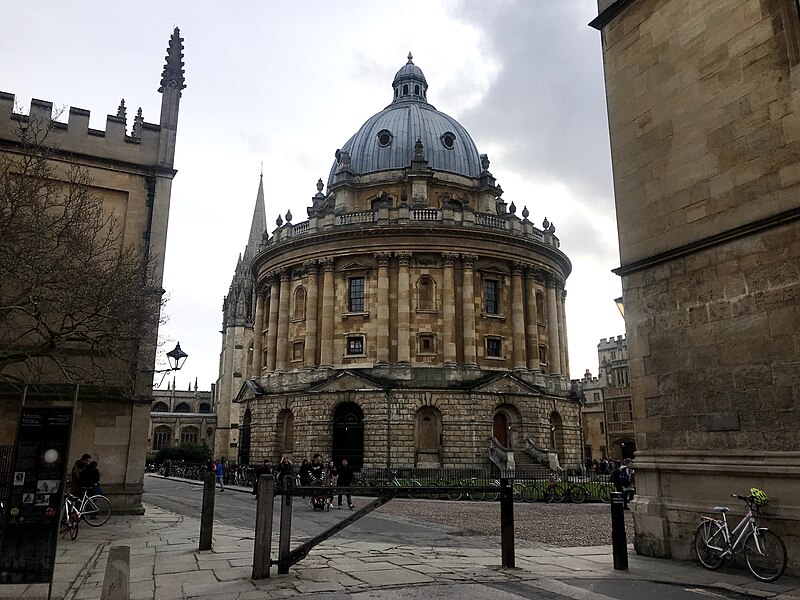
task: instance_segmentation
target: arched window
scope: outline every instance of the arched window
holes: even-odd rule
[[[164,425],[156,427],[153,431],[153,450],[157,451],[163,448],[168,448],[171,446],[172,438],[172,429],[167,426]]]
[[[191,407],[188,403],[184,402],[180,402],[175,408],[175,412],[180,413],[191,413],[192,411]]]
[[[160,401],[156,403],[155,403],[151,409],[151,412],[169,412],[169,408],[167,404],[164,402]]]
[[[202,413],[211,413],[211,405],[208,403],[203,402],[199,406],[199,412]]]
[[[563,458],[564,440],[564,434],[562,418],[558,412],[553,412],[550,417],[550,449],[559,454],[559,458]]]
[[[415,417],[415,464],[426,463],[430,463],[441,464],[442,438],[442,418],[441,413],[437,408],[430,406],[425,406],[418,410]]]
[[[537,322],[542,324],[546,324],[545,315],[545,302],[543,293],[541,291],[537,291],[535,295],[536,299],[536,310]]]
[[[417,285],[418,303],[418,310],[429,311],[435,310],[435,284],[432,278],[428,276],[422,276],[418,281]]]
[[[404,84],[402,89],[402,93],[403,95],[407,95],[409,93],[409,89],[407,84]]]
[[[187,426],[182,429],[180,433],[180,444],[198,444],[199,440],[199,431],[197,427],[191,426]]]
[[[301,286],[296,289],[294,295],[294,305],[293,320],[304,320],[306,315],[306,290]]]
[[[420,87],[419,85],[415,85],[414,88],[414,93],[415,95],[419,95],[420,93]]]

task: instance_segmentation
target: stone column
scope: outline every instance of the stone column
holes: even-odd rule
[[[318,299],[318,269],[316,260],[309,260],[304,263],[304,267],[308,276],[308,281],[306,301],[305,325],[304,364],[306,368],[314,368],[317,364],[316,359],[318,327],[317,315]]]
[[[547,306],[547,324],[549,347],[548,357],[550,365],[550,374],[561,374],[559,329],[558,324],[558,313],[556,291],[557,277],[548,273],[546,282]]]
[[[335,289],[334,291],[334,262],[332,258],[326,258],[321,261],[323,269],[323,288],[322,311],[320,359],[320,366],[328,368],[333,368],[333,345],[334,323]]]
[[[444,366],[456,366],[455,322],[454,260],[459,256],[455,253],[442,253],[443,265],[443,280],[442,303],[442,311],[443,319],[442,324],[443,334]]]
[[[406,365],[410,365],[410,305],[409,290],[410,284],[409,269],[412,252],[398,252],[394,254],[398,259],[399,266],[398,271],[397,333],[398,341],[398,363]]]
[[[389,313],[390,309],[389,300],[389,267],[390,253],[381,252],[374,254],[378,264],[377,287],[377,324],[376,341],[377,359],[376,364],[384,365],[389,363],[390,338],[389,323]]]
[[[276,351],[276,371],[283,372],[287,370],[288,338],[290,316],[290,281],[291,269],[287,268],[281,270],[280,277],[280,294]]]
[[[463,275],[462,302],[464,357],[464,364],[468,367],[477,367],[476,352],[475,317],[474,292],[474,263],[477,257],[470,255],[462,255]]]
[[[256,304],[254,328],[253,349],[253,377],[260,378],[263,362],[263,340],[264,318],[264,302],[265,304],[264,292],[256,286]]]
[[[535,282],[535,272],[533,267],[529,267],[526,272],[526,294],[527,298],[526,325],[527,357],[528,370],[540,370],[539,357],[538,325],[537,322],[537,302]]]
[[[270,295],[267,343],[267,370],[271,372],[275,370],[276,366],[276,351],[278,322],[279,300],[279,281],[276,273],[270,274]]]
[[[527,367],[525,341],[525,322],[523,292],[523,264],[519,262],[514,262],[512,266],[512,327],[513,349],[513,368],[516,370],[525,370]]]
[[[559,326],[559,335],[561,358],[562,374],[569,379],[569,370],[568,347],[565,308],[565,301],[567,292],[563,289],[557,290]]]

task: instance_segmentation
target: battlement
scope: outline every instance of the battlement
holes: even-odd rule
[[[619,335],[615,337],[612,336],[608,338],[602,338],[598,344],[598,350],[601,350],[615,348],[619,348],[626,345],[626,339],[625,335]]]
[[[35,98],[31,100],[29,114],[15,112],[15,95],[0,91],[0,141],[13,143],[18,140],[17,131],[21,123],[38,123],[43,127],[52,126],[45,145],[55,147],[78,158],[82,155],[104,160],[112,160],[150,167],[158,164],[158,153],[162,132],[161,125],[144,122],[140,114],[135,117],[129,129],[123,102],[117,115],[107,115],[105,131],[89,128],[90,111],[75,107],[69,107],[67,123],[53,120],[53,103]]]

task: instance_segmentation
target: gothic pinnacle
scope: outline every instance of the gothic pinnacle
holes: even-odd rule
[[[180,30],[176,26],[170,38],[165,59],[166,63],[162,74],[161,83],[158,91],[162,93],[169,88],[176,89],[180,92],[186,88],[184,75],[183,48],[183,38],[180,37]]]

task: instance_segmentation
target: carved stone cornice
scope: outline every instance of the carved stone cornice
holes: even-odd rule
[[[310,259],[312,260],[307,260],[303,262],[302,266],[304,274],[314,274],[317,272],[318,264],[318,259]]]
[[[289,266],[284,268],[279,269],[279,275],[281,283],[288,282],[292,274],[292,270]]]
[[[522,276],[526,268],[526,264],[520,261],[512,261],[512,274]]]

